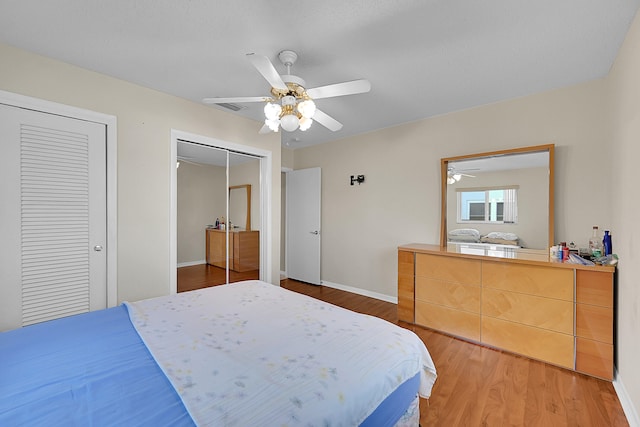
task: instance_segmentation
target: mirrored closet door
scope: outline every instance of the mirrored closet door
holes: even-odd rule
[[[260,158],[223,149],[185,141],[177,141],[177,242],[178,292],[191,290],[249,279],[258,279],[260,275]]]

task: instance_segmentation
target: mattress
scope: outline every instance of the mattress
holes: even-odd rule
[[[0,333],[0,426],[32,425],[51,426],[112,426],[116,425],[157,426],[194,426],[180,398],[141,340],[130,321],[125,306],[111,308],[42,323],[6,332]]]
[[[40,424],[55,425],[279,425],[395,425],[415,400],[417,394],[428,398],[435,378],[435,368],[422,342],[411,332],[374,317],[359,314],[258,281],[250,281],[148,300],[31,326],[0,334],[0,425]]]

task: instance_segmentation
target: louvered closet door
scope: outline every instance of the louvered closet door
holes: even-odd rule
[[[106,308],[106,140],[104,125],[4,105],[0,105],[0,198],[2,205],[0,216],[0,331],[98,309]]]

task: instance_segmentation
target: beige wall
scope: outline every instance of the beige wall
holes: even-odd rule
[[[118,300],[137,300],[169,293],[171,272],[169,266],[170,168],[176,165],[170,165],[170,130],[174,129],[244,145],[257,147],[273,152],[271,228],[273,232],[269,251],[278,255],[280,248],[280,134],[258,135],[260,124],[218,110],[40,56],[0,44],[0,89],[111,115],[117,116],[118,146]],[[279,283],[279,257],[275,255],[271,264],[272,276],[269,280],[273,283]]]
[[[287,147],[282,147],[281,151],[282,159],[282,168],[284,168],[293,169],[294,165],[294,155],[295,151],[291,149],[285,148]]]
[[[529,168],[520,170],[477,174],[473,177],[464,177],[454,184],[447,185],[447,222],[449,229],[462,228],[470,228],[477,229],[482,236],[492,232],[506,232],[516,234],[519,238],[519,245],[529,248],[546,249],[548,245],[548,191],[548,168]],[[518,221],[514,224],[457,223],[457,188],[464,189],[496,187],[505,185],[518,185],[517,199],[518,211]]]
[[[586,244],[593,224],[605,228],[611,227],[611,211],[601,208],[611,192],[610,151],[603,148],[609,144],[602,118],[605,113],[603,79],[580,85],[453,113],[309,148],[295,150],[294,164],[296,169],[318,166],[322,168],[322,280],[396,297],[397,246],[411,242],[438,243],[440,218],[440,158],[466,154],[551,143],[556,143],[555,203],[556,240]],[[361,185],[349,186],[349,176],[363,173],[367,180]]]
[[[182,161],[177,171],[177,261],[178,265],[186,263],[204,262],[206,258],[205,249],[205,226],[214,223],[217,216],[221,215],[226,209],[226,168],[206,165],[195,165]]]
[[[601,199],[600,208],[611,213],[613,249],[620,257],[617,281],[618,290],[617,299],[617,367],[619,374],[618,379],[626,391],[635,409],[635,423],[640,426],[640,367],[637,362],[640,351],[640,341],[637,336],[640,325],[640,231],[638,223],[640,209],[638,160],[640,159],[640,77],[640,14],[635,19],[609,75],[606,80],[608,96],[607,105],[610,133],[606,144],[602,147],[601,151],[612,151],[612,166],[607,173],[611,178],[611,186],[602,194],[593,193],[593,196]]]

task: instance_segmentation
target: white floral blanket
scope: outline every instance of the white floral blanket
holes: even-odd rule
[[[188,411],[197,424],[205,426],[292,426],[297,425],[358,426],[376,407],[404,381],[421,373],[420,396],[429,397],[436,374],[432,360],[422,341],[412,332],[375,317],[359,314],[261,281],[248,281],[126,304],[133,324],[154,357],[180,395]]]

